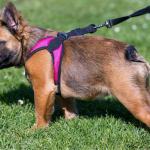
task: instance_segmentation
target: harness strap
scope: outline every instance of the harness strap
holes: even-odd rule
[[[58,33],[57,38],[53,39],[49,44],[47,48],[48,51],[51,52],[52,52],[60,46],[60,44],[62,44],[65,39],[66,41],[69,37],[79,35],[83,35],[89,33],[93,33],[97,31],[98,30],[92,27],[96,27],[94,26],[96,25],[92,24],[86,27],[81,29],[82,28],[78,28],[74,30],[71,30],[71,31],[67,33],[63,32]]]
[[[82,28],[78,28],[67,33],[66,33],[68,37],[68,38],[72,36],[81,35],[83,35],[89,33],[93,33],[97,31],[97,29],[93,27],[97,26],[94,24],[90,24],[90,25],[86,27],[81,29]]]

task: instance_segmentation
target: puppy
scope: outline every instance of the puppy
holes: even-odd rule
[[[12,3],[7,3],[0,14],[0,69],[15,66],[17,67],[24,66],[27,73],[28,77],[32,84],[34,92],[34,96],[36,117],[37,118],[36,123],[32,128],[32,130],[39,127],[48,126],[52,115],[54,111],[54,102],[55,98],[65,115],[65,119],[72,119],[77,116],[78,113],[75,102],[73,98],[85,100],[92,100],[110,94],[114,95],[135,117],[150,127],[150,101],[149,72],[150,68],[148,62],[135,50],[134,46],[126,44],[122,42],[97,36],[78,36],[70,37],[68,40],[64,41],[64,55],[62,61],[60,82],[61,96],[56,95],[57,90],[57,86],[54,81],[54,69],[53,60],[51,54],[45,49],[39,51],[27,60],[27,55],[37,42],[47,37],[56,37],[58,32],[57,31],[47,30],[31,26],[27,22],[16,9]]]

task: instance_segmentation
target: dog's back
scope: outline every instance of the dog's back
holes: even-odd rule
[[[83,99],[92,99],[101,93],[104,95],[110,93],[109,86],[109,80],[107,79],[113,80],[113,75],[118,69],[120,73],[119,77],[120,76],[125,73],[123,72],[128,70],[128,76],[125,77],[128,78],[134,72],[133,68],[132,71],[129,69],[134,67],[137,71],[137,66],[144,68],[146,65],[148,69],[149,66],[145,59],[140,55],[138,54],[132,45],[128,45],[122,42],[111,39],[104,38],[99,36],[80,36],[76,37],[73,37],[64,42],[65,46],[65,51],[63,60],[62,65],[62,74],[61,78],[62,84],[62,94],[69,96],[73,95],[78,98]],[[121,68],[123,68],[123,71],[120,71]],[[147,70],[144,71],[147,75]],[[69,94],[68,89],[71,89]],[[141,71],[143,74],[143,69]],[[65,90],[67,86],[67,91]]]

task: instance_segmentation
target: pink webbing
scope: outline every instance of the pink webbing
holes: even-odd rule
[[[58,82],[58,75],[57,77],[59,66],[61,56],[62,48],[62,43],[59,48],[58,48],[53,51],[54,59],[54,78],[55,82]],[[43,47],[48,46],[49,42],[55,38],[53,37],[49,37],[44,39],[43,39],[38,42],[31,50],[27,55],[27,56],[34,51],[39,48]]]

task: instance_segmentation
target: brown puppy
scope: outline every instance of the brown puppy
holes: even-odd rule
[[[71,98],[76,98],[86,100],[92,100],[108,94],[113,94],[136,118],[143,122],[150,128],[150,89],[148,81],[150,68],[148,63],[141,55],[137,53],[133,46],[111,39],[104,38],[99,36],[76,36],[64,41],[64,46],[65,46],[61,69],[61,96],[56,96],[56,99],[59,105],[64,112],[66,119],[71,119],[77,116],[77,111],[75,101]],[[54,83],[54,71],[52,58],[49,52],[45,49],[42,50],[36,53],[26,61],[27,55],[28,53],[38,41],[46,37],[51,36],[57,37],[57,31],[46,30],[31,26],[25,21],[21,15],[11,3],[8,3],[3,9],[0,15],[0,69],[12,66],[20,66],[24,65],[34,90],[34,97],[37,121],[33,129],[44,126],[48,126],[50,120],[54,110],[54,101],[57,87]],[[139,60],[137,62],[131,60]]]

